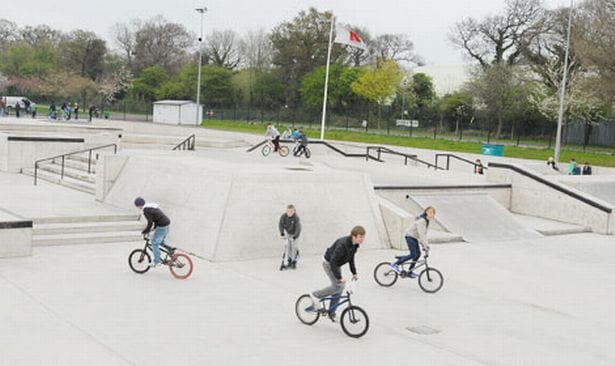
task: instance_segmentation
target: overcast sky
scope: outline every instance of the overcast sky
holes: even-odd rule
[[[374,35],[385,33],[407,33],[415,45],[415,51],[430,64],[458,64],[464,62],[463,54],[449,43],[447,35],[452,25],[464,17],[481,17],[499,12],[504,7],[504,0],[313,0],[207,0],[203,1],[187,0],[101,0],[32,0],[28,1],[2,0],[0,17],[15,22],[20,26],[43,24],[66,31],[78,28],[93,31],[110,41],[111,37],[110,27],[117,22],[126,22],[133,18],[148,18],[158,14],[164,15],[169,21],[181,23],[196,34],[200,32],[200,17],[193,9],[204,5],[209,9],[204,22],[205,33],[214,29],[233,29],[240,33],[263,27],[268,30],[281,22],[292,19],[299,11],[313,6],[321,11],[332,10],[340,22],[366,27]],[[544,0],[548,8],[569,4],[569,0]]]

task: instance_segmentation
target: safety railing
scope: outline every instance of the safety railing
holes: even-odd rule
[[[370,155],[370,150],[375,150],[377,158],[380,162],[382,154],[387,154],[400,156],[404,158],[404,165],[408,165],[408,159],[424,165],[429,168],[442,169],[437,166],[431,163],[418,158],[417,155],[404,153],[399,151],[394,150],[387,147],[381,146],[367,146],[366,149],[367,155]]]
[[[372,160],[382,162],[382,160],[369,154],[369,150],[366,154],[360,153],[348,153],[335,146],[331,144],[326,141],[320,140],[309,141],[309,144],[319,144],[323,145],[332,150],[346,157],[355,157],[364,158],[367,160]],[[246,150],[246,152],[251,152],[255,150],[261,146],[267,143],[268,140],[264,140]],[[294,140],[282,139],[281,138],[280,143],[294,143]]]
[[[473,166],[475,171],[480,166],[482,166],[485,170],[489,168],[485,166],[472,161],[454,154],[446,153],[440,153],[435,155],[435,165],[439,168],[445,170],[449,170],[450,168],[450,162],[451,158],[456,159],[465,163],[469,164]],[[446,159],[446,164],[445,168],[441,168],[439,164],[439,160],[443,157],[447,158]]]
[[[64,177],[65,165],[66,158],[70,156],[79,154],[88,153],[88,174],[91,174],[92,158],[93,152],[99,150],[108,148],[113,147],[115,155],[117,152],[118,145],[114,143],[91,148],[68,153],[47,158],[37,160],[34,164],[34,185],[37,185],[37,181],[38,175],[39,164],[43,162],[49,161],[56,162],[54,161],[61,158],[61,181]],[[95,160],[98,160],[98,152],[95,157]]]
[[[195,146],[196,138],[195,134],[192,134],[192,135],[185,139],[172,149],[173,150],[195,150]]]

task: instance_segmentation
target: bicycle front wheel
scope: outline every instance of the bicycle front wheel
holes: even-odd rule
[[[289,148],[287,146],[281,145],[280,146],[278,150],[280,156],[285,157],[289,154]]]
[[[310,152],[309,148],[306,147],[305,150],[305,155],[308,160],[311,156],[311,150]]]
[[[308,325],[312,325],[316,323],[320,317],[320,313],[315,309],[311,298],[309,294],[305,294],[300,296],[296,302],[295,309],[296,314],[300,321],[304,324]]]
[[[267,156],[269,155],[271,151],[271,147],[267,144],[265,144],[262,149],[261,152],[263,156]]]
[[[425,268],[419,275],[418,281],[420,286],[422,290],[428,293],[434,293],[440,290],[443,285],[443,277],[441,273],[437,269],[433,268]]]
[[[141,274],[146,273],[150,269],[149,264],[151,262],[151,258],[149,254],[145,250],[139,249],[134,249],[130,254],[128,260],[129,265],[132,271],[136,273]]]
[[[188,255],[182,253],[178,253],[173,255],[168,265],[171,273],[175,278],[180,279],[187,279],[191,274],[193,270],[193,265],[192,261]]]
[[[389,287],[393,285],[397,281],[398,277],[398,273],[394,271],[390,268],[391,263],[387,262],[382,262],[375,267],[373,275],[376,282],[381,286],[385,287]]]
[[[369,319],[366,312],[361,308],[357,306],[353,305],[348,307],[342,312],[340,321],[343,331],[349,336],[355,338],[359,338],[366,334],[369,328]]]

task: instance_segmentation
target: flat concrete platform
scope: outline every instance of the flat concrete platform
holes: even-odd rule
[[[164,267],[143,275],[132,274],[125,261],[132,246],[119,244],[45,248],[36,248],[32,257],[5,259],[0,262],[0,289],[3,295],[0,301],[0,352],[3,364],[36,365],[139,365],[196,364],[311,365],[316,364],[367,365],[396,363],[411,358],[413,363],[433,365],[612,365],[615,361],[615,318],[611,315],[615,304],[615,248],[612,237],[589,234],[523,241],[482,244],[450,244],[434,247],[430,263],[443,273],[445,280],[443,290],[432,295],[421,292],[414,280],[402,280],[390,288],[381,288],[371,279],[374,266],[400,252],[389,250],[358,252],[359,283],[353,301],[365,309],[371,318],[370,330],[364,338],[354,339],[345,336],[339,325],[323,319],[311,327],[300,323],[294,315],[294,301],[300,294],[326,284],[318,256],[303,257],[298,270],[279,272],[277,258],[220,264],[194,259],[196,268],[192,278],[184,281],[175,280]]]

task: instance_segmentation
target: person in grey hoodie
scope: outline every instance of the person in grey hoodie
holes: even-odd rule
[[[286,266],[294,269],[296,268],[299,251],[298,252],[297,241],[301,232],[301,225],[299,217],[296,213],[295,205],[290,204],[287,207],[286,213],[282,214],[279,221],[279,229],[281,237],[286,240],[286,253],[288,265]]]
[[[412,270],[421,254],[419,247],[419,243],[425,253],[426,258],[429,254],[430,247],[428,243],[427,234],[430,222],[434,219],[436,212],[434,207],[428,206],[418,217],[408,229],[403,233],[410,252],[408,256],[399,257],[397,261],[391,265],[391,269],[399,273],[400,271],[400,265],[410,260],[413,260],[408,270],[408,276],[411,278],[416,278],[417,276]]]

